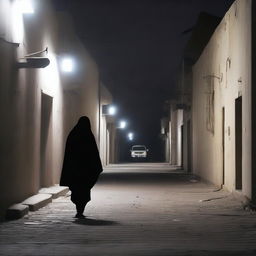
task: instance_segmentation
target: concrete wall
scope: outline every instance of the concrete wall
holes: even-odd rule
[[[170,113],[169,116],[161,118],[161,132],[160,134],[162,142],[163,140],[164,154],[164,161],[168,163],[170,163],[170,132],[169,134],[171,122],[170,121]],[[170,107],[171,106],[168,106],[168,111]]]
[[[109,161],[110,147],[109,138],[108,123],[109,121],[107,116],[102,114],[102,109],[104,105],[107,105],[112,103],[112,97],[110,93],[106,87],[102,84],[101,83],[100,98],[101,99],[100,104],[101,108],[100,109],[100,154],[103,166],[104,166],[108,165]]]
[[[183,141],[182,139],[183,144],[183,148],[182,152],[183,152],[182,158],[183,168],[186,172],[191,172],[191,153],[192,155],[191,148],[192,148],[191,141],[192,134],[191,133],[191,122],[190,111],[184,111],[183,114]]]
[[[0,216],[3,215],[5,209],[13,203],[17,203],[34,194],[43,186],[49,186],[58,183],[62,165],[63,154],[65,141],[68,133],[81,115],[86,115],[91,119],[92,129],[97,140],[99,128],[99,95],[98,91],[99,79],[97,67],[94,62],[76,36],[69,19],[53,12],[50,1],[33,1],[35,9],[34,14],[22,15],[14,5],[18,2],[5,0],[5,4],[8,2],[8,6],[5,10],[6,16],[2,20],[8,19],[5,26],[0,27],[0,52],[2,60],[0,64],[0,116],[1,120],[0,133],[1,138],[0,151],[1,158],[0,163],[1,176],[0,181]],[[42,69],[17,69],[16,64],[25,55],[45,48],[48,47],[48,54],[41,55],[50,58],[50,65]],[[72,73],[63,73],[60,68],[61,58],[68,55],[73,56],[76,65]],[[12,24],[15,20],[20,22]],[[15,19],[10,19],[14,15]]]
[[[113,164],[118,162],[119,148],[118,138],[116,125],[115,121],[111,120],[107,123],[107,136],[109,148],[108,158],[108,162],[109,164]]]
[[[192,111],[193,149],[193,171],[205,179],[218,185],[222,185],[223,181],[226,188],[231,191],[236,189],[235,182],[236,159],[235,114],[235,100],[242,95],[242,193],[251,199],[251,93],[251,0],[237,0],[231,7],[214,33],[210,41],[204,50],[201,56],[193,68],[193,88]],[[222,115],[223,107],[225,110],[225,119],[223,125],[223,119]],[[224,153],[223,150],[223,140],[224,142]],[[222,131],[224,125],[224,133]]]
[[[252,155],[251,159],[252,165],[252,178],[251,182],[252,186],[252,200],[255,205],[256,203],[256,163],[254,159],[256,159],[256,138],[255,133],[252,132]],[[255,86],[252,86],[252,94],[251,92],[252,98],[252,111],[251,115],[252,121],[252,131],[256,131],[256,101],[254,100],[256,96],[256,90]],[[252,1],[252,45],[256,45],[256,14],[256,5],[255,1]],[[256,80],[256,48],[252,46],[252,84],[255,84]]]
[[[192,87],[192,83],[193,85],[192,76],[192,66],[191,61],[185,60],[184,58],[183,62],[182,75],[183,76],[182,83],[181,98],[181,102],[183,109],[183,169],[188,172],[192,171],[191,170],[191,153],[192,155],[191,148],[192,150],[191,139],[192,136],[191,131],[191,109]]]
[[[182,136],[183,116],[183,110],[179,109],[177,109],[177,105],[176,102],[172,102],[171,104],[170,117],[171,121],[170,130],[169,136],[170,136],[170,163],[173,165],[182,166],[182,147],[182,143],[183,139]]]

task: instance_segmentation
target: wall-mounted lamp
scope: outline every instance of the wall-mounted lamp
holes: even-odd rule
[[[116,113],[116,107],[114,106],[110,106],[108,109],[108,114],[111,115],[115,115]]]
[[[44,50],[28,54],[24,56],[24,57],[20,59],[22,61],[17,62],[17,67],[20,68],[43,68],[47,67],[50,63],[50,61],[47,57],[35,56],[44,53],[48,54],[48,48],[47,46]]]
[[[50,63],[50,60],[48,58],[42,57],[29,57],[24,60],[26,61],[19,62],[17,63],[17,67],[20,68],[43,68],[47,67]]]
[[[128,132],[128,138],[131,142],[134,138],[134,135],[131,131],[129,134]]]
[[[62,59],[61,62],[61,69],[64,73],[65,72],[69,73],[73,71],[74,67],[74,62],[72,58],[66,57]]]
[[[117,112],[117,108],[113,105],[102,105],[102,115],[108,115],[112,116],[116,114]]]
[[[123,120],[122,119],[119,123],[118,127],[116,128],[125,129],[127,125],[127,122]]]

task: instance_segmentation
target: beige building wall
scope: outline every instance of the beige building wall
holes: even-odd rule
[[[256,129],[256,118],[255,120],[256,112],[256,103],[255,99],[256,93],[255,86],[252,86],[251,92],[252,98],[252,103],[251,101],[252,107],[252,113],[251,111],[252,116],[252,136],[251,140],[252,148],[252,154],[251,158],[252,164],[252,177],[251,181],[252,185],[252,201],[255,205],[256,201],[256,164],[255,166],[256,151],[255,134],[253,133]],[[255,1],[252,1],[252,45],[256,45],[256,30],[255,32],[256,24],[256,5]],[[256,78],[256,48],[252,46],[252,84],[255,84]]]
[[[183,164],[183,111],[182,109],[178,109],[177,111],[176,109],[177,115],[177,164],[178,166],[182,166]]]
[[[182,140],[183,140],[182,136],[183,118],[183,110],[181,109],[177,109],[177,105],[176,102],[172,102],[171,106],[170,115],[171,122],[170,126],[170,130],[169,134],[170,138],[170,164],[178,166],[182,166],[182,149],[183,145]]]
[[[101,98],[100,104],[101,108],[100,109],[100,154],[103,166],[107,166],[109,163],[109,152],[110,148],[109,137],[108,124],[109,120],[108,116],[104,115],[102,111],[104,105],[107,105],[112,103],[112,97],[110,93],[106,87],[102,84],[101,83],[100,92],[100,100]]]
[[[224,185],[228,190],[232,191],[236,189],[236,149],[235,102],[238,97],[242,95],[242,193],[251,199],[251,88],[251,0],[237,0],[231,7],[214,33],[210,41],[204,50],[201,56],[193,68],[193,92],[192,115],[193,145],[193,171],[205,179],[217,185]]]
[[[53,11],[49,0],[42,1],[38,0],[33,1],[34,5],[34,13],[23,15],[17,7],[18,0],[13,1],[5,0],[5,16],[1,16],[1,21],[0,32],[0,52],[2,59],[0,66],[0,116],[1,120],[0,133],[1,138],[0,149],[0,186],[1,190],[0,197],[0,216],[4,215],[4,210],[13,203],[18,203],[30,196],[37,193],[41,187],[50,186],[58,183],[62,164],[65,141],[68,133],[73,127],[81,115],[86,115],[91,119],[92,129],[96,139],[98,138],[99,124],[99,95],[98,91],[99,79],[97,67],[94,62],[76,36],[69,22],[65,23],[63,17],[58,17]],[[24,68],[17,68],[16,63],[22,61],[26,54],[32,53],[47,48],[48,52],[40,55],[49,58],[50,62],[49,66],[40,69]],[[62,73],[60,66],[62,58],[69,55],[75,59],[74,71],[70,73]],[[65,33],[63,37],[63,26],[65,26]]]
[[[119,153],[118,152],[119,148],[118,141],[117,130],[115,122],[115,120],[112,120],[107,123],[107,130],[108,148],[109,148],[108,155],[108,164],[113,164],[118,162],[118,157]]]
[[[191,118],[190,111],[188,110],[183,110],[183,128],[182,151],[182,163],[184,171],[189,172],[191,172],[191,153],[192,155],[191,149],[192,145],[191,144]]]
[[[59,61],[65,57],[69,57],[73,59],[74,63],[74,71],[70,73],[60,72],[60,78],[63,89],[65,102],[64,100],[64,127],[67,133],[73,128],[80,116],[85,115],[90,118],[92,130],[97,141],[99,138],[99,115],[100,117],[99,108],[99,85],[100,85],[98,69],[96,64],[77,36],[73,26],[72,21],[69,15],[65,13],[57,13],[58,27],[58,38],[59,40],[57,52]]]

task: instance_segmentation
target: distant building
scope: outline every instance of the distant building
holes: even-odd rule
[[[191,33],[190,37],[184,49],[184,55],[180,67],[180,71],[177,82],[177,90],[178,94],[175,100],[170,100],[170,134],[169,132],[170,140],[170,163],[173,165],[177,165],[182,166],[186,171],[191,171],[191,152],[192,148],[191,131],[191,116],[192,94],[192,78],[193,80],[192,68],[194,64],[198,59],[209,41],[213,33],[221,20],[219,17],[213,16],[207,13],[201,13],[198,18],[196,24],[190,29],[183,33]]]

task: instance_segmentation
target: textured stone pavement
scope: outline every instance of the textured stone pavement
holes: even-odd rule
[[[243,210],[240,203],[230,193],[223,191],[215,191],[216,187],[195,180],[192,176],[157,165],[150,169],[149,165],[144,167],[114,166],[112,170],[106,170],[92,192],[92,200],[86,208],[87,220],[78,220],[74,219],[75,212],[69,196],[57,198],[52,203],[36,212],[31,213],[22,219],[0,224],[0,255],[48,255],[63,255],[67,256],[86,255],[90,256],[99,255],[124,256],[129,255],[138,256],[145,255],[150,256],[175,255],[179,256],[202,255],[222,255],[226,256],[233,255],[241,256],[256,255],[256,213]]]

